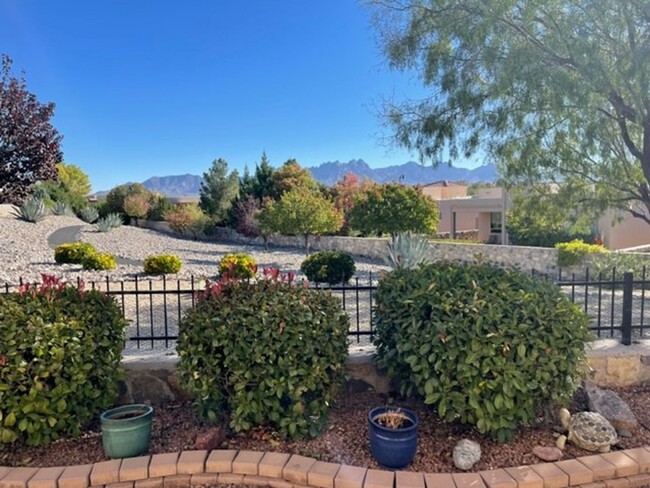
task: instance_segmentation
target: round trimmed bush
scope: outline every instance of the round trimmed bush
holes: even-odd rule
[[[540,408],[568,401],[584,372],[585,344],[589,337],[587,316],[566,298],[553,282],[514,271],[473,264],[438,263],[417,268],[393,271],[381,279],[375,297],[377,302],[375,317],[377,356],[378,366],[387,368],[389,376],[399,378],[403,394],[416,393],[424,397],[424,402],[435,406],[441,418],[470,424],[500,440],[506,440],[518,426],[533,422]]]
[[[96,252],[95,248],[88,242],[77,241],[77,242],[64,243],[56,246],[54,254],[55,261],[60,264],[70,263],[73,264],[81,264],[85,257]]]
[[[240,279],[249,279],[255,277],[256,264],[255,260],[249,255],[245,253],[228,253],[223,256],[218,265],[219,273],[221,275],[228,274],[231,278]]]
[[[109,270],[114,269],[116,264],[114,256],[112,254],[105,252],[97,252],[85,256],[82,262],[83,269],[88,270]]]
[[[178,273],[181,268],[181,261],[178,256],[171,254],[161,254],[157,255],[151,255],[145,258],[144,263],[144,272],[148,274],[157,274]]]
[[[212,423],[226,411],[230,416],[230,426],[236,431],[245,431],[256,425],[266,425],[286,436],[293,437],[318,434],[325,424],[329,407],[343,375],[347,351],[348,318],[341,306],[340,300],[327,291],[289,284],[291,277],[270,274],[276,278],[259,279],[253,282],[224,279],[221,283],[210,284],[193,308],[187,311],[180,324],[177,350],[180,358],[178,369],[180,381],[193,396],[197,413]]]
[[[115,399],[123,341],[124,321],[120,308],[114,299],[96,290],[82,291],[71,285],[64,286],[57,278],[44,276],[45,283],[41,285],[26,285],[17,293],[0,294],[0,367],[1,380],[0,393],[0,444],[22,440],[32,445],[47,444],[62,434],[75,435],[103,410],[111,405]]]
[[[354,274],[356,270],[354,261],[350,255],[337,250],[326,250],[313,253],[304,260],[301,265],[301,270],[310,281],[333,284],[340,283],[347,283]]]

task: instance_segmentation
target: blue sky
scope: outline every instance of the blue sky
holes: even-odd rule
[[[386,166],[416,159],[416,155],[386,145],[385,138],[389,133],[375,109],[383,97],[417,97],[424,93],[415,74],[390,72],[376,43],[367,8],[354,0],[173,0],[86,0],[80,1],[0,0],[0,51],[14,58],[14,74],[24,70],[28,88],[42,101],[56,102],[54,124],[63,136],[65,162],[78,164],[90,177],[95,192],[129,181],[142,181],[151,176],[204,172],[214,158],[224,157],[232,169],[252,168],[264,149],[275,167],[293,156],[305,167],[329,161],[361,158],[373,166]]]

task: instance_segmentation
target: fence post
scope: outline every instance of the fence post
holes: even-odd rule
[[[623,308],[622,312],[623,314],[621,326],[621,330],[622,336],[621,341],[623,345],[629,346],[632,342],[631,338],[632,334],[632,319],[633,289],[633,273],[629,272],[625,272],[623,282]]]

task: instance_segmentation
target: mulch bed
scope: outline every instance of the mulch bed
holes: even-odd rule
[[[519,429],[510,442],[500,443],[481,436],[466,425],[442,423],[431,408],[416,400],[391,397],[368,391],[359,393],[342,392],[330,413],[328,423],[323,433],[315,439],[293,441],[281,439],[274,431],[258,427],[245,434],[231,434],[219,447],[225,449],[240,449],[293,453],[312,457],[320,460],[374,468],[379,467],[369,453],[366,416],[370,408],[393,403],[411,408],[417,412],[420,418],[417,453],[414,461],[406,470],[430,472],[456,472],[451,456],[453,448],[462,437],[479,441],[482,451],[481,460],[474,466],[473,471],[538,463],[542,462],[531,453],[535,445],[555,446],[553,422],[540,419],[537,426]],[[102,449],[99,423],[95,422],[78,438],[61,438],[45,448],[17,444],[0,446],[0,466],[60,466],[90,463],[106,460]],[[194,413],[189,403],[159,405],[155,407],[149,454],[193,449],[196,436],[209,428]],[[613,389],[626,401],[637,417],[640,425],[632,437],[621,439],[614,449],[624,449],[650,445],[650,381],[636,386]],[[564,453],[564,460],[591,454],[568,443]],[[573,401],[572,412],[585,408],[585,398],[579,391]]]

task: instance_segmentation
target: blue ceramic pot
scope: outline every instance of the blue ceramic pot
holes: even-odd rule
[[[402,468],[411,463],[415,455],[417,446],[417,432],[419,421],[416,413],[408,408],[385,407],[373,408],[368,415],[370,445],[372,454],[379,464],[387,468],[394,469]],[[381,425],[376,421],[377,417],[383,413],[398,410],[408,418],[400,428],[394,429]]]

